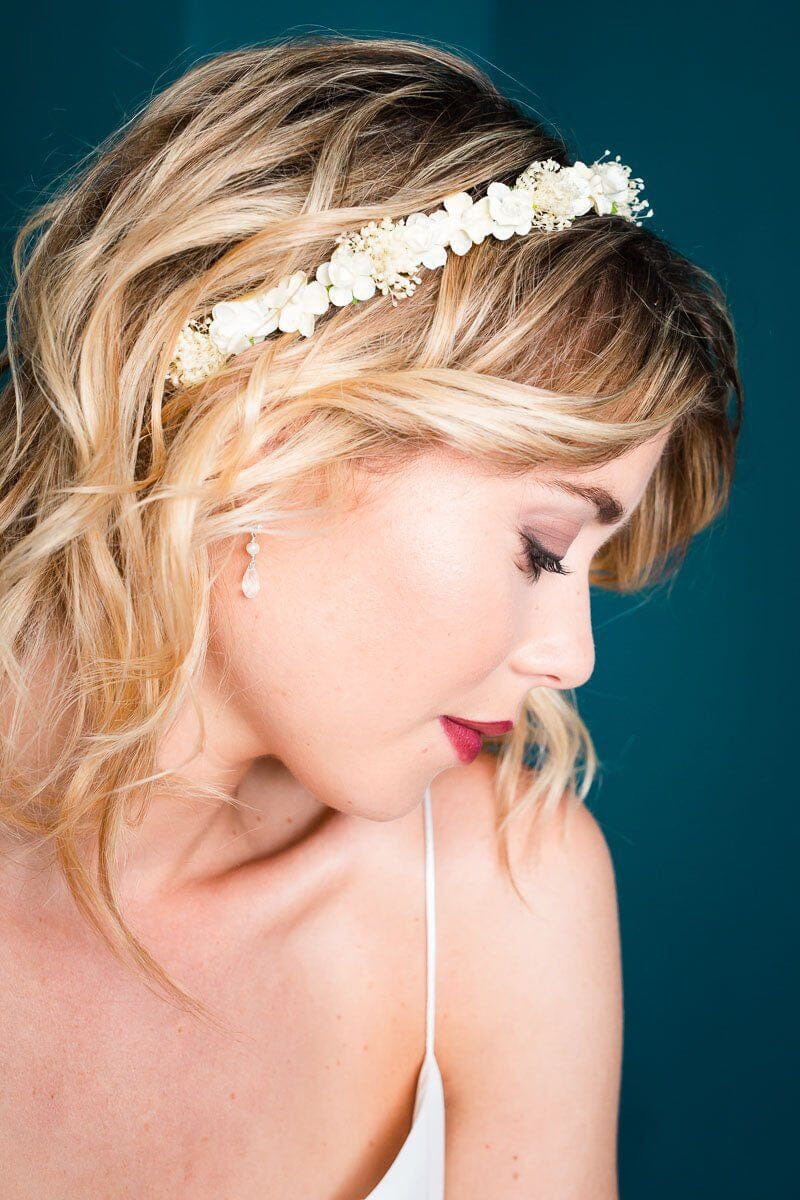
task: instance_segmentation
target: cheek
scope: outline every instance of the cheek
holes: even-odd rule
[[[420,726],[479,688],[507,657],[511,649],[518,591],[510,547],[497,531],[468,520],[461,510],[420,503],[354,521],[326,535],[307,539],[262,539],[263,551],[257,563],[263,589],[254,602],[242,597],[240,583],[247,556],[233,566],[228,581],[232,620],[226,635],[235,676],[229,682],[247,697],[248,718],[269,741],[283,745],[288,738],[296,754],[313,755],[315,745],[343,750],[352,738],[374,745]]]
[[[352,637],[366,669],[379,664],[401,690],[407,684],[414,692],[447,697],[485,678],[505,655],[511,622],[511,605],[506,591],[510,564],[497,558],[503,547],[495,533],[487,533],[458,513],[434,511],[396,519],[380,529],[379,535],[362,544],[354,577],[361,581],[357,594],[340,596],[340,604],[348,603],[353,624]]]
[[[273,621],[279,629],[284,675],[305,693],[321,686],[355,717],[367,717],[391,703],[396,714],[418,712],[421,704],[436,705],[437,698],[448,700],[488,676],[508,652],[512,615],[509,581],[513,566],[503,558],[504,546],[495,533],[482,531],[457,513],[406,511],[359,523],[352,531],[303,547],[295,546],[276,584],[274,615],[263,618],[268,627]]]

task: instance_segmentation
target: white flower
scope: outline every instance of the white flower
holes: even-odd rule
[[[444,232],[441,223],[434,220],[432,216],[416,211],[407,218],[403,229],[404,239],[409,248],[418,256],[421,263],[430,269],[445,265],[447,257],[443,238]]]
[[[215,346],[226,355],[234,355],[259,342],[277,329],[285,332],[300,331],[305,337],[313,333],[315,316],[324,313],[329,306],[327,294],[319,284],[309,283],[304,272],[297,272],[283,278],[277,285],[267,291],[238,300],[220,302],[213,306],[208,333]]]
[[[276,328],[284,332],[298,331],[305,337],[312,335],[315,325],[315,317],[324,313],[330,307],[326,290],[317,282],[308,282],[305,272],[299,271],[282,279],[277,286],[263,294],[263,301],[275,315]]]
[[[260,298],[268,309],[277,313],[294,298],[296,294],[306,283],[307,277],[303,271],[298,271],[282,278],[275,286],[260,294]]]
[[[560,173],[562,188],[562,198],[564,211],[573,216],[583,215],[595,205],[595,194],[599,187],[599,181],[593,166],[590,167],[578,160],[574,165],[564,168]]]
[[[322,263],[316,270],[316,279],[326,291],[330,302],[340,307],[350,304],[354,300],[367,300],[375,294],[376,288],[373,272],[373,265],[369,255],[363,252],[354,252],[348,247],[340,245],[332,253],[330,261]]]
[[[604,164],[594,163],[590,166],[578,160],[569,170],[575,181],[580,181],[579,185],[587,201],[601,215],[609,214],[612,210],[612,205],[617,195],[620,201],[627,196],[627,179],[623,177],[623,186],[620,194],[618,175],[618,170],[612,175],[604,176],[601,172],[602,168],[619,168],[617,163]]]
[[[618,209],[629,200],[629,174],[619,162],[612,161],[607,163],[598,162],[595,166],[601,189],[595,197],[595,203],[598,213],[610,213],[612,204],[616,204]]]
[[[278,286],[265,294],[265,301],[273,305],[278,313],[277,328],[284,332],[299,331],[302,336],[308,337],[314,332],[315,318],[327,311],[329,304],[328,294],[323,286],[315,281],[308,282],[305,272],[298,272],[289,277],[285,277]]]
[[[492,221],[489,211],[487,197],[475,203],[468,193],[463,191],[447,195],[443,200],[444,210],[438,210],[431,215],[431,219],[441,225],[440,237],[445,245],[449,245],[457,255],[463,255],[475,244],[481,243],[492,231]]]
[[[266,336],[277,328],[277,317],[271,309],[267,307],[259,296],[245,299],[219,302],[211,308],[212,319],[207,331],[215,346],[225,355],[235,355]]]
[[[493,222],[492,233],[498,239],[505,240],[514,234],[523,235],[529,233],[532,226],[532,203],[530,193],[522,188],[511,188],[504,183],[495,181],[490,184],[487,192],[489,212]]]

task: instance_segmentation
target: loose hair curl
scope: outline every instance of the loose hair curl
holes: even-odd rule
[[[178,774],[155,771],[156,749],[166,724],[188,698],[203,725],[193,686],[204,664],[211,584],[209,546],[260,521],[270,533],[311,511],[343,503],[354,469],[396,470],[416,455],[442,446],[510,475],[557,463],[573,469],[605,462],[672,425],[670,439],[633,519],[603,545],[592,564],[590,584],[627,592],[667,578],[727,501],[743,404],[734,332],[720,285],[657,235],[620,217],[587,214],[566,230],[484,242],[424,277],[413,297],[396,305],[381,297],[323,317],[311,340],[280,334],[236,357],[220,375],[180,391],[163,385],[178,330],[190,316],[327,258],[337,234],[375,219],[435,208],[446,193],[512,181],[535,158],[571,163],[566,145],[499,91],[480,68],[449,51],[413,41],[325,36],[287,37],[200,61],[108,138],[22,226],[15,241],[0,424],[0,824],[13,839],[51,844],[79,909],[115,951],[197,1016],[209,1010],[172,980],[124,921],[115,887],[115,863],[126,825],[141,822],[154,788],[197,798]],[[506,863],[506,825],[523,811],[551,813],[563,798],[582,803],[597,771],[597,755],[572,695],[534,687],[513,732],[495,743],[498,830]],[[32,710],[59,738],[42,761],[19,736]],[[209,786],[209,799],[231,799]]]

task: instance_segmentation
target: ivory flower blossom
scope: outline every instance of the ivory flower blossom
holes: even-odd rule
[[[532,203],[530,194],[522,188],[512,188],[501,182],[492,182],[488,189],[488,208],[493,223],[492,234],[500,240],[505,240],[514,234],[523,235],[529,233],[532,226]]]
[[[354,252],[347,247],[339,245],[333,252],[329,261],[321,264],[316,270],[316,279],[321,286],[326,289],[330,302],[339,307],[346,306],[354,300],[367,300],[375,294],[376,287],[373,275],[373,265],[368,254],[361,252]]]
[[[440,224],[429,215],[417,211],[406,218],[404,229],[405,239],[410,249],[419,255],[421,264],[430,269],[444,266],[447,257]]]
[[[224,354],[231,355],[239,353],[250,345],[262,339],[277,328],[277,317],[273,309],[266,305],[263,298],[253,297],[245,299],[219,302],[212,307],[212,319],[208,329],[208,333],[216,347]]]
[[[444,209],[432,213],[432,220],[442,225],[441,236],[454,252],[460,256],[466,253],[473,245],[481,243],[492,231],[492,222],[486,196],[476,203],[466,191],[448,194],[443,201]]]
[[[286,332],[298,331],[304,336],[310,336],[314,329],[315,317],[325,312],[329,306],[327,293],[319,284],[307,282],[306,273],[299,271],[280,280],[278,285],[259,295],[238,300],[221,302],[213,306],[208,334],[219,350],[226,354],[235,354],[260,341],[277,329]]]
[[[316,317],[326,312],[329,306],[329,297],[324,287],[317,281],[308,282],[305,272],[298,272],[280,282],[279,288],[267,293],[265,299],[275,304],[278,315],[277,328],[284,332],[299,331],[302,336],[308,337],[313,333]]]

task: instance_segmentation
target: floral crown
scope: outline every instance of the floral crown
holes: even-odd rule
[[[644,180],[630,177],[632,168],[621,163],[619,154],[613,161],[563,166],[551,159],[533,161],[510,187],[498,180],[489,184],[487,194],[475,202],[465,190],[444,197],[443,207],[427,215],[418,211],[405,218],[372,221],[357,231],[338,235],[330,260],[319,265],[311,282],[302,270],[286,276],[271,288],[213,305],[210,316],[191,319],[181,329],[166,379],[176,387],[192,385],[217,372],[233,356],[258,343],[277,330],[311,336],[317,319],[332,306],[341,307],[371,299],[377,292],[390,296],[393,303],[412,294],[420,282],[419,267],[435,268],[445,265],[448,249],[461,256],[490,234],[501,240],[536,229],[551,231],[568,228],[575,218],[593,209],[600,215],[618,215],[641,225],[637,218],[648,202],[638,197]]]

